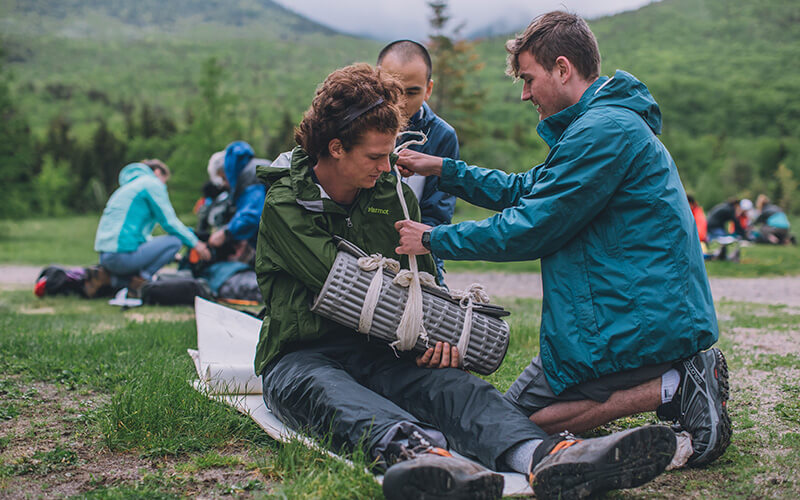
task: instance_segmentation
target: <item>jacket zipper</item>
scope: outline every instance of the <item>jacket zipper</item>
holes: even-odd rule
[[[352,228],[353,226],[353,222],[352,224],[351,218],[352,217],[348,216],[346,218],[346,223],[348,228]]]

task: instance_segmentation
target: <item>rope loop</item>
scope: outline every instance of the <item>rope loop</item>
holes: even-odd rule
[[[365,296],[364,302],[359,319],[358,332],[368,335],[373,322],[375,310],[383,281],[383,269],[387,268],[397,273],[400,269],[400,265],[398,261],[394,259],[384,257],[379,254],[373,254],[367,257],[362,257],[358,259],[359,268],[366,271],[370,271],[377,270],[371,281]]]

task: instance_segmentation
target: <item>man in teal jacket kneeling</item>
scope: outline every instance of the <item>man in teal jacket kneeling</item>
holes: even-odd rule
[[[718,338],[718,326],[696,229],[674,161],[656,135],[661,131],[661,111],[645,85],[623,70],[610,77],[600,77],[600,55],[593,33],[581,18],[560,11],[538,16],[522,34],[506,43],[510,75],[523,80],[522,100],[532,102],[540,116],[537,132],[551,148],[545,162],[522,174],[508,174],[405,150],[398,162],[407,172],[440,176],[440,189],[473,203],[500,212],[487,220],[431,227],[411,221],[399,221],[400,254],[432,254],[443,259],[509,261],[541,259],[544,298],[539,353],[505,395],[546,431],[565,429],[579,433],[629,414],[657,410],[661,419],[678,421],[692,436],[693,453],[688,464],[700,467],[718,458],[729,444],[731,427],[726,408],[728,396],[727,368],[721,350],[709,349]]]

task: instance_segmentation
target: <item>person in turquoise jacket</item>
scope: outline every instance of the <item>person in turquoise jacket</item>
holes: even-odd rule
[[[434,227],[410,221],[399,221],[400,243],[397,253],[420,254],[430,252],[446,260],[519,261],[541,259],[543,299],[539,354],[505,394],[545,430],[563,429],[582,432],[628,414],[657,410],[664,419],[677,420],[692,436],[694,452],[689,465],[704,465],[722,455],[729,442],[731,429],[726,407],[728,395],[727,369],[721,350],[709,349],[718,339],[718,326],[702,254],[692,215],[675,163],[657,136],[661,130],[661,111],[645,85],[623,70],[610,77],[600,77],[600,55],[594,35],[581,17],[553,11],[534,20],[524,33],[507,43],[509,74],[523,80],[522,100],[532,102],[540,117],[537,131],[551,149],[544,162],[525,173],[516,174],[470,166],[463,162],[404,151],[398,163],[410,172],[440,176],[440,189],[499,213],[488,219]]]
[[[110,275],[111,286],[115,288],[129,287],[129,291],[137,289],[162,267],[173,260],[176,253],[184,245],[198,251],[202,259],[209,259],[210,255],[206,244],[198,240],[194,233],[179,220],[170,202],[166,185],[171,172],[163,162],[153,159],[127,165],[120,171],[119,178],[120,187],[112,194],[105,207],[98,226],[94,247],[99,254],[100,264]],[[157,223],[169,234],[156,237],[150,236]]]

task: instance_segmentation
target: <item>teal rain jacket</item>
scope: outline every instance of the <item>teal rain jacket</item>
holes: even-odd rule
[[[150,237],[156,223],[160,224],[167,233],[177,236],[185,245],[191,248],[197,244],[198,240],[194,233],[179,220],[170,202],[166,185],[158,179],[150,167],[141,163],[132,163],[123,168],[119,175],[120,186],[111,196],[106,205],[98,226],[94,247],[96,252],[133,252]]]
[[[539,123],[537,131],[551,148],[544,163],[525,173],[515,174],[469,166],[463,162],[445,159],[439,188],[475,204],[501,212],[491,218],[432,228],[431,246],[434,254],[442,259],[504,261],[542,259],[543,305],[539,352],[549,383],[556,394],[574,385],[607,374],[687,357],[712,345],[718,338],[717,322],[696,228],[675,163],[656,135],[661,131],[661,112],[646,86],[629,74],[618,70],[613,78],[601,77],[585,92],[579,102]]]

